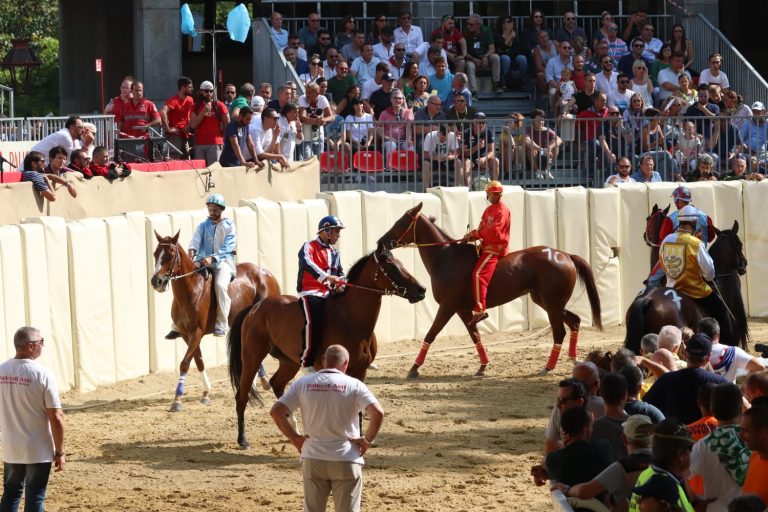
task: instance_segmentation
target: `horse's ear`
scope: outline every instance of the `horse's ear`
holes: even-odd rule
[[[162,237],[158,234],[156,230],[154,230],[154,233],[158,242],[161,243],[162,241]]]
[[[423,206],[423,202],[421,202],[409,211],[413,215],[419,214]]]
[[[655,214],[659,209],[658,204],[656,203],[654,203],[651,214]]]
[[[716,235],[716,236],[720,236],[721,232],[722,231],[718,229],[718,228],[713,226],[713,229]]]
[[[665,215],[667,215],[669,211],[671,205],[669,203],[664,210],[663,209]]]
[[[180,235],[180,230],[178,230],[176,234],[172,237],[172,241],[175,245],[177,243]]]
[[[733,235],[738,234],[739,224],[737,220],[734,220],[734,223],[732,229]]]

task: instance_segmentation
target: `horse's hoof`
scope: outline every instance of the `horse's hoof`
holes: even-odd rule
[[[547,375],[551,370],[545,367],[545,368],[542,369],[536,372],[535,375],[541,375],[539,376]]]
[[[479,378],[487,376],[484,370],[478,370],[474,375],[474,377],[479,377]]]
[[[171,405],[170,410],[170,412],[180,412],[184,409],[183,408],[182,402],[178,401],[174,401]]]
[[[210,406],[211,404],[211,400],[209,396],[205,396],[201,398],[200,403],[206,406]]]
[[[368,367],[370,369],[376,370],[378,369],[378,365],[372,362],[371,362]]]
[[[265,377],[260,377],[259,379],[262,389],[266,391],[270,391],[271,390],[271,386],[269,380]]]
[[[419,378],[419,374],[418,370],[414,369],[412,369],[406,374],[406,379],[411,380],[415,380]]]
[[[242,441],[238,441],[238,449],[243,450],[250,448],[250,444],[247,441],[243,440]]]

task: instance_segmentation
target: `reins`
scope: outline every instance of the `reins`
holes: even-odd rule
[[[387,288],[383,290],[376,288],[368,287],[348,282],[343,283],[345,287],[355,288],[360,290],[373,292],[383,296],[389,296],[396,295],[402,297],[406,297],[407,291],[407,287],[400,286],[389,276],[379,261],[377,253],[373,253],[374,260],[377,266],[374,276],[374,282],[378,277],[378,273],[381,272],[390,282],[393,288]]]
[[[158,246],[164,246],[173,247],[176,249],[173,261],[170,272],[167,276],[168,282],[173,282],[173,281],[191,276],[201,272],[209,267],[201,267],[194,270],[185,274],[177,275],[174,272],[175,268],[180,264],[180,250],[177,244],[163,243],[159,243]]]
[[[454,239],[446,241],[423,243],[417,243],[416,239],[415,226],[421,215],[417,214],[411,218],[411,223],[395,242],[393,248],[412,247],[423,247],[440,246],[456,244],[463,241]],[[402,240],[410,230],[413,234],[413,242],[402,243]]]

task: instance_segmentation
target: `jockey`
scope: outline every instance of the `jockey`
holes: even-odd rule
[[[221,194],[215,193],[209,196],[206,202],[209,216],[196,229],[189,246],[189,255],[196,262],[211,269],[214,277],[213,283],[217,302],[217,311],[214,336],[219,337],[224,336],[228,328],[228,319],[231,301],[228,292],[228,285],[236,275],[234,257],[237,240],[235,226],[232,220],[228,218],[222,218],[222,214],[226,207],[224,198]]]
[[[728,309],[719,294],[715,293],[709,283],[713,281],[715,274],[714,264],[703,242],[694,234],[700,219],[700,211],[690,205],[686,205],[679,210],[677,231],[666,236],[662,242],[659,255],[659,262],[667,277],[666,286],[675,289],[695,301],[721,325],[722,336],[723,340],[732,340],[733,329]]]
[[[697,219],[694,235],[701,240],[706,248],[711,241],[715,238],[715,232],[712,220],[708,215],[699,209],[689,204],[692,200],[690,190],[684,186],[679,186],[672,192],[672,198],[677,209],[669,214],[662,222],[659,235],[659,240],[664,240],[666,236],[674,232],[678,227],[678,219],[679,213],[684,206],[689,206],[695,210]],[[648,279],[648,287],[654,287],[661,286],[664,278],[664,272],[657,263]]]
[[[491,203],[483,213],[479,226],[464,237],[463,242],[481,240],[481,253],[472,274],[472,279],[474,303],[473,316],[468,325],[472,326],[488,317],[486,310],[486,295],[488,286],[499,259],[507,253],[509,243],[511,215],[509,208],[501,201],[503,190],[502,184],[495,180],[489,182],[485,189],[488,201]]]
[[[299,268],[297,290],[305,317],[305,324],[303,332],[304,344],[300,363],[306,372],[311,372],[314,365],[316,353],[322,342],[323,320],[325,301],[332,290],[344,291],[344,276],[339,253],[333,246],[339,240],[343,224],[336,216],[328,215],[320,220],[316,238],[304,244],[299,253]]]

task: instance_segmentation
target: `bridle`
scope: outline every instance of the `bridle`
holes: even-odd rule
[[[663,209],[659,209],[650,215],[647,222],[645,231],[643,235],[643,239],[646,244],[651,247],[660,247],[662,241],[656,242],[652,241],[654,225],[657,217],[665,215]]]
[[[450,245],[462,242],[454,239],[440,242],[417,243],[416,238],[416,223],[420,220],[421,214],[417,213],[411,216],[410,212],[406,212],[406,215],[410,217],[411,221],[406,229],[403,231],[398,239],[392,242],[390,248],[392,249],[404,247],[425,247]],[[413,241],[411,242],[402,243],[403,239],[405,238],[409,231],[411,231],[413,235]]]
[[[748,263],[746,258],[743,254],[743,249],[739,250],[734,247],[737,257],[736,269],[723,273],[717,274],[713,278],[726,277],[735,273],[739,276],[746,274],[746,268]],[[729,243],[733,245],[733,241],[731,241],[735,236],[729,231],[720,231],[717,237],[718,240],[723,239],[729,239]]]
[[[388,274],[383,264],[379,260],[378,250],[372,254],[376,264],[376,268],[374,274],[374,283],[378,280],[379,273],[386,277],[391,287],[387,287],[383,290],[377,288],[367,287],[348,282],[344,284],[346,287],[355,288],[360,290],[369,291],[382,295],[392,296],[393,295],[398,296],[403,298],[407,298],[407,287],[398,285],[396,281]]]
[[[180,250],[177,243],[174,244],[165,242],[160,242],[157,247],[172,247],[175,249],[170,271],[166,274],[165,279],[169,282],[173,282],[173,281],[191,276],[201,272],[208,267],[201,267],[187,273],[178,275],[175,274],[175,270],[180,264]]]

